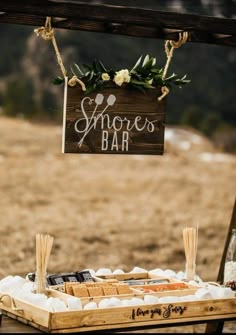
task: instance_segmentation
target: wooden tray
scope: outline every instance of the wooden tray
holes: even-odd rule
[[[130,290],[131,288],[131,293],[134,293],[138,295],[138,293],[142,294],[164,293],[160,296],[171,295],[185,295],[185,292],[190,292],[188,294],[193,294],[201,287],[197,285],[192,285],[186,282],[171,278],[154,275],[151,275],[147,273],[136,273],[134,274],[126,273],[124,274],[113,274],[97,276],[105,282],[111,280],[116,280],[120,283],[124,283],[129,284]],[[62,285],[58,285],[50,286],[51,289],[66,293],[65,290],[64,284]],[[174,288],[175,284],[185,285],[184,287]],[[76,282],[69,282],[69,284],[75,285],[79,284]],[[103,283],[92,283],[98,285]],[[162,289],[162,286],[166,286],[167,287]],[[122,296],[119,293],[118,297]],[[147,290],[145,293],[143,289]],[[152,290],[149,293],[148,290]],[[100,297],[104,297],[104,295]]]
[[[127,329],[136,327],[149,326],[155,327],[156,326],[195,321],[236,318],[236,298],[228,299],[221,299],[171,303],[145,304],[137,306],[118,307],[108,308],[101,308],[90,310],[69,311],[61,312],[51,312],[21,300],[0,293],[3,303],[1,307],[8,316],[13,316],[22,322],[27,323],[48,333],[65,333],[94,331],[114,329]],[[48,296],[59,297],[64,300],[68,298],[68,295],[58,291],[49,289]],[[81,299],[82,305],[92,300],[98,302],[103,297],[89,298]],[[189,289],[188,292],[174,292],[180,295],[193,294],[193,289]],[[170,292],[163,292],[155,294],[156,296],[170,295]],[[127,296],[119,297],[127,300]]]

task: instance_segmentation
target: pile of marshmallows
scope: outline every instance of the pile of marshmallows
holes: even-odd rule
[[[35,293],[35,284],[24,278],[19,276],[12,276],[10,275],[0,280],[0,294],[7,294],[14,298],[22,300],[37,306],[50,312],[74,311],[79,310],[85,310],[101,308],[136,306],[148,304],[171,303],[192,301],[210,299],[216,299],[233,298],[235,295],[234,291],[227,287],[216,286],[208,283],[204,283],[199,277],[197,282],[193,281],[188,283],[200,287],[194,294],[182,296],[171,296],[158,297],[149,293],[142,298],[136,297],[121,299],[115,297],[103,298],[97,304],[94,300],[82,305],[81,299],[73,296],[69,296],[66,299],[62,300],[56,297],[49,297],[44,294],[39,293]],[[157,275],[167,278],[174,278],[182,281],[185,277],[184,271],[176,273],[171,270],[154,269],[154,270],[149,271],[149,274]],[[117,269],[113,272],[109,269],[103,268],[95,272],[93,269],[88,269],[93,277],[101,275],[110,274],[124,273],[122,269]],[[136,267],[128,273],[148,272],[147,270]]]

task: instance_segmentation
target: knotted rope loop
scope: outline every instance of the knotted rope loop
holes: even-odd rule
[[[170,42],[171,46],[173,46],[175,48],[179,48],[181,45],[186,43],[188,39],[188,32],[181,32],[183,33],[179,33],[179,37],[178,41],[175,41],[171,40]]]
[[[163,81],[166,77],[167,72],[175,49],[180,47],[181,45],[186,43],[188,39],[188,32],[182,32],[184,33],[179,33],[179,37],[178,41],[167,40],[165,43],[165,52],[167,56],[167,59],[163,73],[162,77]],[[161,88],[162,94],[158,99],[160,102],[169,92],[169,90],[167,86],[164,86]]]
[[[20,312],[24,311],[23,310],[22,308],[17,308],[14,300],[11,296],[7,294],[3,294],[0,298],[0,303],[4,304],[3,298],[5,297],[9,298],[11,305],[12,310]]]
[[[76,86],[77,82],[78,83],[80,84],[83,91],[86,91],[86,87],[84,83],[75,75],[73,77],[69,79],[68,84],[68,85],[72,87]]]
[[[158,96],[158,99],[160,102],[165,96],[169,94],[169,88],[166,86],[162,86],[161,89],[162,94],[159,98]]]
[[[47,17],[45,22],[45,26],[35,29],[34,32],[38,35],[36,36],[41,36],[44,40],[48,41],[51,40],[56,54],[57,60],[64,78],[68,77],[67,76],[66,70],[64,66],[60,52],[58,48],[54,33],[54,30],[51,25],[51,17]],[[85,84],[76,76],[74,76],[68,81],[68,85],[73,86],[75,86],[77,82],[81,85],[83,91],[87,90],[86,89]]]
[[[54,36],[54,31],[51,26],[51,18],[49,17],[46,18],[45,26],[43,27],[38,28],[33,31],[38,35],[36,36],[40,36],[45,40],[52,40]]]

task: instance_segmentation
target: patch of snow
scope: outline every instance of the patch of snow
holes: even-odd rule
[[[228,154],[220,153],[219,153],[204,152],[199,154],[199,158],[201,161],[208,162],[232,162],[236,160],[234,156]]]
[[[179,149],[184,151],[188,151],[192,149],[194,146],[195,150],[196,148],[213,146],[208,139],[207,139],[202,135],[196,134],[193,130],[189,129],[185,129],[176,127],[166,127],[165,132],[165,142],[169,143],[172,146]]]
[[[191,142],[189,141],[182,141],[179,143],[179,147],[183,150],[188,151],[191,147]]]

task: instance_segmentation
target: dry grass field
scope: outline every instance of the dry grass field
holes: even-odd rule
[[[187,132],[182,142],[178,142],[184,133],[171,142],[171,131],[167,132],[164,156],[86,155],[61,154],[61,127],[53,125],[33,124],[26,121],[0,117],[0,221],[1,250],[0,265],[0,278],[9,274],[24,275],[35,270],[35,235],[40,232],[48,233],[55,238],[47,272],[54,273],[92,268],[96,270],[103,267],[114,269],[119,268],[129,271],[138,266],[148,270],[159,268],[178,271],[185,269],[185,260],[182,233],[184,227],[198,225],[199,231],[197,262],[197,273],[203,280],[210,281],[216,280],[220,261],[236,195],[236,156],[217,153],[213,146],[205,138],[187,143]],[[176,328],[175,332],[186,332]]]

